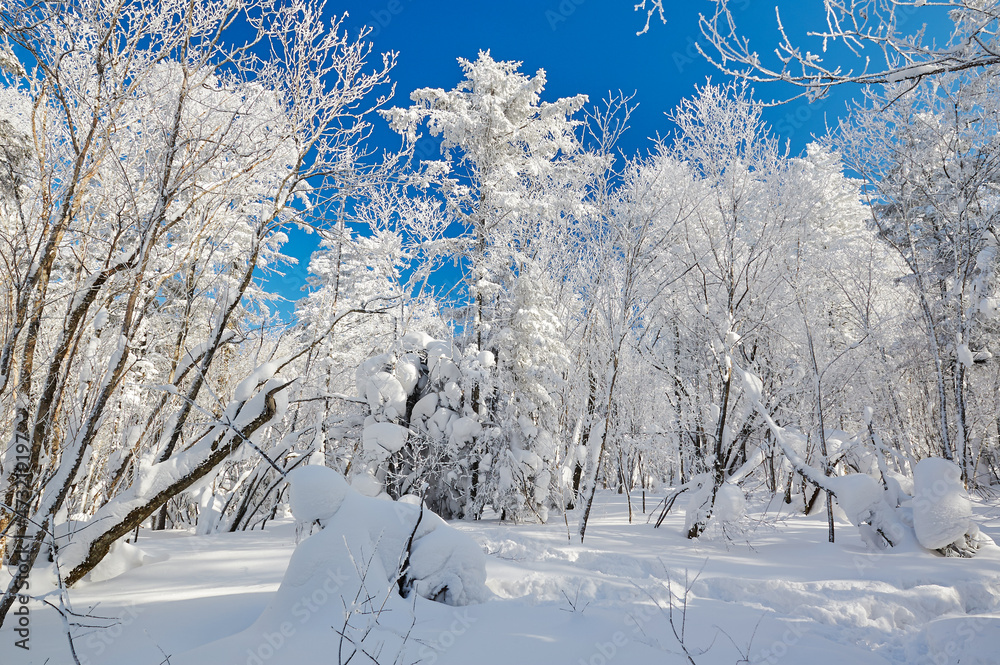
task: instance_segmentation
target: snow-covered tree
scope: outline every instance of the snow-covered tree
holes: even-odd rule
[[[274,377],[284,362],[265,363],[240,378],[240,362],[226,349],[255,336],[266,306],[255,275],[281,261],[282,229],[319,201],[332,173],[365,131],[361,101],[386,78],[391,57],[370,72],[365,63],[370,47],[323,18],[316,3],[216,2],[205,4],[132,0],[113,3],[9,3],[0,9],[0,32],[26,54],[29,71],[7,66],[2,88],[3,115],[16,133],[38,137],[17,159],[4,158],[8,173],[0,207],[4,230],[5,300],[11,304],[0,332],[4,436],[0,523],[9,551],[21,551],[30,566],[44,548],[55,546],[68,583],[74,583],[98,563],[114,543],[175,496],[217,469],[224,459],[282,416],[287,381]],[[18,586],[15,578],[0,600],[0,618],[9,610]],[[69,530],[62,524],[70,508],[86,521]],[[241,16],[256,39],[234,32]]]
[[[967,479],[973,480],[973,469],[996,422],[992,397],[996,385],[980,367],[991,363],[994,352],[992,341],[997,327],[997,221],[1000,217],[998,124],[1000,120],[998,76],[990,72],[979,76],[947,75],[907,92],[892,86],[871,100],[870,107],[857,110],[851,123],[844,123],[837,138],[851,167],[864,176],[871,187],[873,218],[880,236],[904,264],[910,288],[918,306],[916,317],[924,334],[935,386],[935,441],[929,453],[957,461]],[[897,100],[890,107],[882,109],[888,99]]]
[[[538,233],[548,226],[559,225],[580,206],[592,161],[583,153],[576,132],[581,121],[570,119],[588,100],[584,94],[547,103],[540,100],[547,78],[542,69],[531,78],[519,72],[520,62],[496,62],[488,52],[481,52],[476,61],[458,60],[466,78],[453,90],[422,88],[410,94],[414,105],[385,112],[393,128],[414,142],[424,123],[430,135],[441,138],[442,160],[423,162],[415,182],[436,186],[447,202],[447,213],[467,230],[465,257],[468,263],[468,296],[475,302],[472,321],[473,340],[481,349],[489,346],[493,320],[506,314],[498,310],[500,293],[508,288],[518,268],[532,254],[532,243],[548,234]]]
[[[479,502],[510,513],[513,520],[532,515],[545,522],[550,506],[559,506],[561,493],[551,491],[557,488],[557,463],[562,433],[559,428],[560,397],[565,375],[569,368],[569,351],[563,340],[562,323],[556,313],[551,283],[536,265],[528,264],[515,280],[510,295],[510,321],[495,336],[498,350],[496,384],[492,399],[493,419],[497,426],[488,429],[484,437],[490,458],[488,473],[478,496]]]
[[[423,162],[413,183],[432,188],[445,199],[447,216],[465,230],[460,257],[467,271],[466,284],[470,307],[466,343],[468,352],[485,350],[502,360],[502,339],[514,340],[505,331],[517,316],[516,282],[526,275],[543,273],[555,247],[568,238],[574,218],[583,208],[596,160],[582,149],[577,133],[580,122],[571,118],[587,100],[581,95],[552,102],[540,101],[546,80],[544,70],[531,77],[519,73],[520,62],[497,62],[485,51],[474,62],[459,60],[466,77],[454,90],[420,89],[411,94],[412,107],[385,112],[393,127],[413,142],[424,124],[431,135],[441,138],[442,160]],[[521,499],[514,500],[507,477],[516,477],[523,472],[506,465],[509,455],[527,445],[530,460],[552,458],[548,436],[524,436],[521,421],[535,410],[516,405],[523,397],[508,395],[526,379],[510,353],[493,377],[494,395],[475,385],[468,397],[483,424],[492,427],[489,448],[483,452],[491,466],[481,472],[475,463],[473,497],[477,496],[480,479],[493,487],[490,491],[494,509],[514,519],[526,518]],[[545,478],[542,467],[531,463],[531,477]]]
[[[673,116],[679,130],[669,158],[684,163],[705,194],[695,213],[686,218],[683,237],[686,264],[693,266],[683,280],[684,299],[695,315],[685,317],[699,341],[700,386],[690,386],[688,392],[701,392],[699,406],[708,416],[703,424],[709,446],[705,452],[711,481],[698,516],[692,519],[688,537],[698,537],[708,523],[717,492],[727,477],[746,460],[745,436],[754,414],[739,401],[738,383],[734,390],[733,361],[748,360],[770,368],[766,351],[773,308],[780,308],[785,296],[779,259],[787,248],[793,221],[779,203],[788,162],[760,117],[761,108],[745,87],[736,84],[724,87],[705,86],[694,99],[684,101]]]
[[[804,89],[800,96],[823,97],[832,87],[848,83],[866,85],[904,82],[909,87],[929,78],[958,72],[995,70],[1000,63],[997,37],[1000,26],[1000,5],[994,0],[943,0],[936,2],[921,0],[823,0],[814,4],[826,23],[805,35],[812,40],[812,47],[803,47],[801,39],[785,30],[779,10],[776,17],[781,40],[773,50],[769,44],[766,50],[774,54],[773,61],[761,55],[741,31],[731,0],[715,0],[715,10],[700,17],[700,29],[706,41],[702,54],[724,72],[757,82],[785,82]],[[926,26],[949,22],[953,23],[948,43],[940,43],[927,33]],[[651,0],[650,17],[655,9],[663,19],[662,0]]]
[[[865,300],[859,289],[877,259],[871,255],[875,235],[865,226],[866,211],[859,201],[859,184],[845,178],[838,155],[816,145],[802,158],[787,158],[760,118],[760,108],[743,85],[703,88],[698,96],[683,103],[674,116],[680,127],[673,145],[664,145],[638,168],[643,183],[667,182],[672,186],[649,189],[647,206],[675,224],[653,265],[657,279],[647,281],[642,302],[652,302],[635,343],[650,367],[663,374],[659,388],[669,399],[658,426],[674,447],[682,491],[692,491],[687,535],[697,538],[713,519],[716,496],[767,460],[769,483],[778,492],[781,456],[754,405],[747,400],[738,372],[749,369],[764,383],[769,409],[808,431],[806,459],[828,459],[822,416],[833,406],[823,396],[821,377],[837,361],[854,368],[863,356],[860,351],[847,362],[841,356],[856,349],[868,330],[856,320]],[[862,392],[838,402],[837,416],[859,419],[865,405]],[[848,384],[830,374],[829,383],[845,393]],[[675,212],[686,198],[688,213],[678,217]],[[877,272],[880,286],[889,280],[885,272]]]

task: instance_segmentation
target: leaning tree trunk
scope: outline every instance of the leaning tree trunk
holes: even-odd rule
[[[58,553],[61,565],[69,565],[69,572],[64,579],[68,585],[74,584],[89,572],[107,555],[115,541],[132,531],[170,499],[188,488],[211,472],[252,435],[270,422],[279,412],[275,396],[287,387],[287,383],[281,382],[270,387],[262,394],[263,408],[241,427],[220,423],[211,426],[206,434],[217,429],[214,437],[205,436],[196,444],[171,460],[168,469],[152,467],[150,473],[156,474],[150,483],[150,489],[139,497],[125,492],[102,506],[88,523],[97,532],[88,534],[86,526],[77,533],[79,540],[71,543]],[[51,526],[55,511],[47,510],[44,504],[31,520],[35,525],[26,537],[31,542],[27,559],[23,560],[30,568],[41,551]],[[0,627],[14,602],[22,579],[15,576],[0,600]],[[233,422],[238,423],[245,407],[250,404],[257,408],[256,398],[251,398],[234,410]],[[82,452],[75,461],[77,468]],[[176,469],[187,469],[179,474]]]

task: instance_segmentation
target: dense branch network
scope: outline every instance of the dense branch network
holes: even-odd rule
[[[873,85],[906,82],[915,83],[926,78],[948,73],[989,68],[1000,64],[1000,5],[994,0],[822,0],[824,26],[806,33],[812,48],[787,31],[782,20],[780,8],[775,8],[779,41],[773,49],[773,57],[766,56],[752,46],[744,26],[739,25],[732,0],[716,0],[714,11],[699,17],[699,27],[706,42],[698,45],[699,53],[724,73],[756,82],[784,82],[804,89],[796,95],[814,99],[826,95],[832,87],[844,84]],[[947,42],[942,44],[927,34],[927,26],[951,23]],[[655,10],[663,18],[662,1],[654,1],[648,10],[645,1],[635,8],[647,10],[645,33]],[[841,64],[852,57],[857,65]]]

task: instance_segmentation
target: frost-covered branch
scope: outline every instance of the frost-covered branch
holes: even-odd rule
[[[948,73],[993,68],[1000,64],[1000,5],[994,0],[875,0],[822,0],[826,26],[807,32],[812,48],[805,47],[800,40],[786,31],[777,7],[776,17],[780,38],[772,57],[758,53],[737,23],[732,0],[716,0],[714,12],[700,17],[699,25],[707,44],[697,46],[703,56],[723,72],[757,82],[785,82],[804,89],[797,95],[814,99],[825,96],[832,87],[848,83],[863,85],[915,82]],[[954,24],[948,44],[941,45],[926,35],[926,25],[950,21]],[[839,65],[844,57],[856,59],[857,65]]]
[[[287,382],[268,378],[252,397],[230,404],[225,419],[207,427],[208,436],[202,437],[199,443],[163,462],[151,463],[146,459],[139,463],[139,476],[129,490],[108,502],[74,533],[71,541],[60,548],[61,558],[70,571],[66,578],[70,586],[79,580],[105,556],[114,542],[132,530],[172,497],[177,495],[212,471],[235,450],[264,427],[281,416],[285,405],[281,394],[288,386]]]

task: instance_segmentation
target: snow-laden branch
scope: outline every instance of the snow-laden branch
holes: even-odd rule
[[[912,82],[950,72],[989,68],[1000,65],[1000,44],[997,37],[1000,26],[1000,4],[993,0],[823,0],[826,25],[804,36],[815,40],[814,49],[808,49],[786,31],[779,9],[775,10],[780,39],[771,58],[760,55],[738,25],[732,0],[716,0],[714,12],[700,16],[699,27],[707,43],[697,45],[699,52],[722,72],[756,82],[785,82],[803,89],[796,97],[820,98],[827,94],[832,87],[847,83],[864,85]],[[926,36],[924,26],[950,19],[954,23],[950,41],[941,47]],[[845,53],[857,60],[856,66],[839,64]],[[830,55],[837,44],[844,48]],[[914,26],[914,32],[908,32],[906,26]]]
[[[854,525],[860,527],[864,524],[869,524],[892,546],[903,531],[894,510],[886,502],[883,490],[873,478],[861,473],[844,476],[828,476],[821,470],[807,464],[796,451],[788,440],[787,432],[775,422],[762,403],[762,385],[759,378],[746,370],[736,369],[742,376],[745,392],[756,409],[765,420],[781,450],[796,472],[834,498]]]
[[[112,499],[96,512],[90,520],[72,534],[72,540],[60,548],[61,559],[70,571],[66,578],[69,585],[75,583],[100,561],[116,540],[126,534],[151,515],[170,498],[179,494],[212,471],[228,456],[267,425],[281,418],[287,403],[284,391],[290,382],[272,378],[266,367],[250,377],[256,385],[254,395],[241,395],[242,399],[231,401],[222,417],[207,426],[194,445],[161,462],[153,461],[156,450],[139,460],[137,475],[131,487]]]

